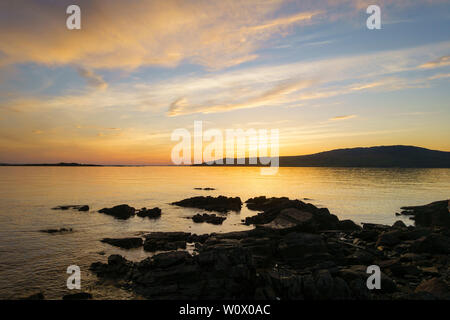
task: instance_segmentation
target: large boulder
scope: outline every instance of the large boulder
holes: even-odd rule
[[[129,206],[125,204],[120,205],[110,208],[104,208],[98,211],[105,214],[110,215],[118,219],[122,219],[124,220],[129,218],[135,215],[135,208]]]
[[[290,200],[287,198],[274,198],[266,199],[262,197],[247,199],[247,206],[251,205],[255,208],[260,208],[265,210],[256,216],[248,217],[244,220],[246,224],[264,225],[270,228],[283,229],[289,229],[295,227],[302,231],[313,231],[335,229],[339,228],[339,221],[337,217],[329,212],[327,208],[318,208],[311,204],[305,203],[299,200]]]
[[[348,220],[340,220],[338,224],[338,228],[339,230],[348,231],[358,231],[362,229],[361,227],[351,220],[347,219]]]
[[[384,246],[391,247],[396,245],[400,243],[401,242],[400,237],[400,231],[395,230],[393,231],[384,232],[380,234],[376,243],[376,246]]]
[[[171,203],[173,205],[177,205],[177,206],[193,208],[203,209],[209,211],[227,212],[230,211],[240,211],[242,206],[242,200],[238,197],[228,197],[222,196],[214,197],[208,196],[206,197],[202,196],[198,196]]]
[[[260,197],[251,198],[246,201],[247,208],[251,210],[262,211],[263,211],[274,208],[275,207],[282,206],[286,203],[289,203],[289,198],[285,197],[277,198],[273,197],[271,198],[267,198],[264,196],[258,196]]]
[[[123,257],[119,255],[112,255],[108,257],[108,261],[106,264],[101,262],[96,262],[90,265],[90,270],[99,276],[109,278],[116,279],[120,279],[124,277],[132,269],[133,263],[127,260]]]

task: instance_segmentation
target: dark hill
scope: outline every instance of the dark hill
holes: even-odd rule
[[[397,145],[399,146],[382,146],[362,148],[339,149],[301,156],[286,156],[280,157],[280,167],[309,167],[386,167],[424,168],[450,168],[450,152],[432,150],[418,147]],[[246,159],[246,165],[248,165],[248,159]]]

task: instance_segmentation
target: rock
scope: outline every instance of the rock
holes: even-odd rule
[[[349,264],[360,264],[362,263],[367,265],[371,265],[375,259],[374,255],[364,250],[358,249],[350,255],[346,257],[347,261],[345,261]]]
[[[265,227],[273,229],[284,229],[291,228],[299,226],[304,228],[308,228],[308,227],[312,228],[313,220],[313,216],[311,213],[303,211],[293,208],[287,208],[289,209],[284,209],[269,223],[262,225]]]
[[[111,238],[105,238],[100,241],[106,243],[107,243],[114,246],[126,249],[137,248],[142,246],[143,242],[142,238],[137,237],[133,237],[131,238],[115,238],[117,239]]]
[[[306,233],[288,233],[280,242],[278,246],[278,253],[283,260],[288,263],[299,266],[300,265],[312,265],[316,263],[327,259],[326,252],[327,252],[325,244],[320,236],[318,235]]]
[[[241,211],[242,202],[239,197],[227,197],[223,196],[213,197],[210,196],[206,197],[200,196],[189,198],[177,202],[173,202],[172,205],[177,205],[177,206],[194,208],[203,209],[209,211],[227,212],[230,211]]]
[[[104,277],[115,279],[119,279],[123,277],[132,269],[133,263],[127,260],[119,255],[112,255],[108,257],[108,262],[107,264],[99,262],[96,262],[90,265],[90,270],[99,276]]]
[[[340,221],[326,209],[316,207],[298,200],[259,197],[246,203],[265,211],[249,219],[257,224],[256,228],[245,231],[199,235],[182,232],[155,232],[144,235],[144,248],[148,251],[167,251],[137,262],[131,262],[118,255],[109,256],[108,263],[93,263],[90,269],[99,276],[117,280],[119,284],[148,299],[246,299],[250,298],[288,300],[299,299],[434,299],[449,294],[443,288],[448,288],[449,252],[450,229],[440,227],[407,227],[399,223],[392,226],[364,223],[362,229],[350,221]],[[378,265],[381,270],[381,290],[368,290],[366,282],[369,276],[366,267],[370,265]],[[430,277],[439,278],[439,283],[419,286],[419,282]],[[188,242],[196,244],[194,254],[179,250],[186,248]],[[198,215],[202,219],[213,215]]]
[[[65,300],[85,300],[92,299],[92,295],[90,293],[84,292],[81,292],[77,293],[64,295],[62,299]]]
[[[58,233],[59,234],[64,233],[68,233],[73,232],[73,229],[71,228],[61,228],[59,229],[48,229],[40,230],[40,232],[42,232],[52,234]]]
[[[427,275],[436,276],[440,275],[439,274],[439,270],[435,267],[434,266],[432,267],[419,267],[420,271]]]
[[[279,198],[266,198],[265,196],[261,196],[259,197],[251,198],[246,201],[247,207],[247,208],[251,210],[264,211],[284,204],[285,203],[290,201],[289,198],[285,197]]]
[[[388,231],[392,228],[390,226],[386,225],[370,223],[362,223],[363,227],[363,230],[369,230],[379,232]]]
[[[380,234],[376,243],[376,246],[383,246],[392,247],[400,243],[401,241],[399,237],[400,233],[399,231],[388,231]]]
[[[353,234],[355,238],[361,239],[362,241],[373,242],[377,241],[379,234],[379,232],[375,230],[370,230],[364,229],[360,231],[358,231]]]
[[[403,221],[399,220],[395,222],[392,227],[398,229],[406,229],[407,227],[405,223]]]
[[[316,276],[316,281],[315,286],[318,292],[319,296],[323,299],[331,299],[333,294],[333,290],[334,284],[333,278],[328,270],[319,270]]]
[[[127,219],[135,215],[135,208],[129,206],[125,204],[121,204],[123,205],[119,205],[112,208],[104,208],[98,211],[101,213],[105,213],[104,214],[110,215],[118,219]]]
[[[424,236],[414,241],[411,245],[411,252],[418,253],[424,253],[445,254],[450,254],[450,238],[445,236],[441,234],[436,234],[434,233],[427,236]]]
[[[413,276],[419,276],[421,275],[421,271],[415,266],[410,264],[397,264],[395,265],[394,265],[389,268],[394,276],[401,278],[405,278],[406,275]]]
[[[59,205],[61,206],[53,207],[52,210],[63,210],[74,209],[80,211],[89,211],[89,206],[87,205]]]
[[[165,268],[185,262],[192,258],[192,257],[188,252],[184,251],[171,251],[173,252],[161,253],[154,256],[153,257],[153,263],[155,267],[160,268]]]
[[[150,209],[143,208],[136,213],[137,216],[142,217],[147,217],[152,219],[159,218],[161,215],[161,209],[157,207]]]
[[[333,229],[337,228],[339,221],[337,217],[333,215],[325,208],[318,208],[311,204],[307,204],[299,200],[290,200],[287,198],[273,198],[267,199],[264,197],[258,197],[247,200],[247,206],[256,209],[256,208],[265,209],[265,211],[255,216],[245,218],[245,224],[265,225],[271,228],[282,229],[286,228],[299,227],[299,230],[306,231],[312,231]],[[274,222],[273,225],[269,223]]]
[[[45,297],[43,293],[41,292],[37,293],[36,293],[26,297],[19,299],[22,300],[45,300]]]
[[[339,220],[338,228],[339,230],[350,231],[357,231],[362,229],[361,226],[358,225],[351,220],[341,220],[340,222]]]
[[[422,206],[418,206],[402,207],[403,211],[402,214],[411,215],[414,217],[415,225],[418,226],[427,227],[438,226],[443,227],[450,228],[450,219],[449,200],[441,200],[443,201],[438,201]]]
[[[181,249],[186,249],[186,242],[191,239],[191,234],[182,232],[153,232],[145,235],[144,248],[145,251],[165,251]]]
[[[443,280],[438,278],[433,278],[428,280],[424,280],[419,284],[415,290],[415,293],[426,292],[431,294],[436,297],[440,299],[450,299],[450,288],[448,284]]]
[[[213,214],[210,215],[206,214],[200,215],[202,214],[197,214],[191,218],[196,223],[200,223],[204,222],[217,225],[222,224],[226,217],[220,217]]]

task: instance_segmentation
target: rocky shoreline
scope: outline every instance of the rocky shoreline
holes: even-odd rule
[[[257,215],[245,219],[242,223],[256,225],[254,230],[216,234],[197,235],[183,232],[157,232],[144,235],[143,239],[103,239],[108,243],[126,248],[142,246],[145,251],[158,253],[139,262],[132,262],[119,255],[110,255],[106,263],[98,262],[91,264],[91,270],[101,279],[111,281],[148,299],[315,299],[386,299],[393,300],[418,299],[423,300],[450,299],[450,216],[448,199],[424,206],[407,207],[403,210],[415,220],[415,226],[408,227],[400,220],[392,226],[364,223],[362,227],[350,220],[340,220],[325,208],[318,208],[302,201],[285,198],[258,197],[247,200],[246,204],[249,209],[259,211]],[[175,205],[225,213],[231,210],[240,210],[242,203],[241,198],[216,197],[195,197],[172,203]],[[378,265],[381,271],[381,289],[368,290],[366,283],[369,275],[366,271],[369,265]],[[125,218],[134,214],[128,207],[123,207],[124,214],[117,211],[103,212]],[[196,247],[192,255],[186,251],[188,244]]]

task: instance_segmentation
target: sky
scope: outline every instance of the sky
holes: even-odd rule
[[[206,1],[183,0],[146,1],[2,0],[0,4],[0,163],[34,163],[71,162],[109,164],[171,164],[171,150],[177,142],[171,141],[172,132],[180,127],[193,131],[194,121],[203,121],[203,129],[279,129],[280,155],[301,155],[339,148],[386,145],[413,145],[450,152],[450,2],[436,0],[341,0]],[[381,9],[381,29],[368,30],[366,7],[376,3]],[[68,30],[66,7],[77,4],[81,10],[81,30]]]

